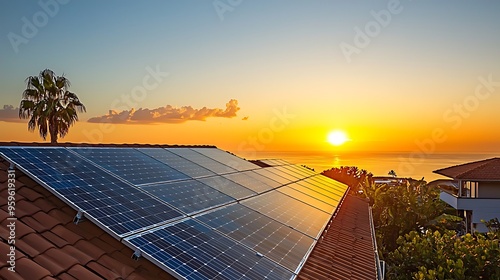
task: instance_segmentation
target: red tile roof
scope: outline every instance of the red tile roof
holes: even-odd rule
[[[9,266],[5,257],[9,251],[10,246],[7,242],[9,235],[7,224],[9,223],[7,209],[7,173],[8,163],[0,158],[0,240],[0,279],[50,279],[54,278],[65,279],[120,279],[124,278],[137,279],[175,279],[167,273],[144,258],[135,261],[130,258],[134,252],[89,221],[84,221],[76,225],[72,222],[76,212],[55,196],[26,176],[16,170],[16,218],[16,273],[7,270]]]
[[[351,195],[347,195],[342,204],[340,209],[319,240],[299,274],[297,279],[334,279],[338,280],[347,279],[377,279],[375,254],[373,238],[371,231],[370,217],[368,204],[365,200]]]
[[[500,158],[491,158],[489,159],[467,163],[433,171],[435,173],[443,175],[452,178],[456,179],[471,180],[487,180],[500,181]]]

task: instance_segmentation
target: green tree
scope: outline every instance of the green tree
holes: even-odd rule
[[[418,181],[410,180],[408,184],[402,184],[398,186],[389,186],[385,184],[381,185],[370,183],[365,185],[364,193],[369,198],[372,205],[373,218],[375,226],[378,244],[381,252],[385,256],[397,248],[395,241],[400,236],[402,236],[412,231],[438,230],[455,229],[456,223],[462,219],[455,216],[443,214],[447,205],[439,199],[439,190],[426,184],[423,180]]]
[[[343,166],[339,168],[332,168],[328,170],[323,171],[322,174],[326,176],[348,185],[352,194],[359,194],[358,190],[359,191],[363,189],[363,186],[367,180],[370,181],[373,175],[365,170],[359,168],[355,166]]]
[[[409,278],[421,280],[428,279],[454,279],[458,280],[479,279],[500,279],[500,256],[499,241],[493,233],[474,235],[468,234],[459,238],[454,231],[445,231],[441,233],[438,231],[427,231],[423,234],[413,231],[403,236],[399,237],[397,241],[399,246],[394,252],[390,253],[388,261],[392,263],[387,274],[388,279],[409,279]]]
[[[56,143],[59,137],[64,137],[68,132],[70,127],[78,120],[78,116],[77,112],[85,112],[86,108],[80,101],[76,94],[69,91],[70,81],[63,76],[56,76],[53,71],[47,69],[40,72],[38,76],[31,76],[26,79],[27,87],[24,91],[19,110],[19,118],[28,119],[28,130],[33,131],[38,127],[40,135],[45,140],[49,133],[52,143]]]

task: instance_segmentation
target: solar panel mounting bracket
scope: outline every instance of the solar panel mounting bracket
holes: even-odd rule
[[[131,258],[134,260],[138,260],[141,256],[141,251],[138,249],[136,249],[132,255]]]
[[[73,220],[74,224],[76,224],[76,225],[82,220],[83,216],[83,214],[84,214],[82,210],[78,210],[78,211]]]
[[[14,163],[10,163],[9,170],[14,170],[15,168],[15,167]]]

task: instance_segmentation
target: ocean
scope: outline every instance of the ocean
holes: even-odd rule
[[[390,170],[394,170],[399,177],[410,177],[416,179],[424,178],[428,182],[438,179],[447,178],[431,171],[464,163],[495,157],[500,156],[500,153],[437,153],[427,154],[411,152],[364,152],[344,153],[312,152],[304,152],[258,151],[251,154],[239,154],[237,155],[249,159],[282,159],[294,164],[305,165],[309,167],[314,168],[317,173],[334,167],[347,166],[356,166],[372,173],[376,176],[386,176]]]

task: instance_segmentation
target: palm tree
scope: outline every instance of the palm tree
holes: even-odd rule
[[[397,178],[396,172],[394,170],[390,170],[388,173],[388,175],[389,175],[395,178],[396,176]]]
[[[58,137],[63,137],[67,134],[69,129],[78,119],[77,111],[85,113],[86,109],[76,94],[68,91],[71,82],[63,76],[58,76],[52,71],[47,69],[40,72],[39,76],[31,76],[26,79],[27,87],[23,93],[23,97],[20,104],[19,117],[25,119],[29,118],[28,127],[28,131],[34,131],[37,126],[40,134],[40,135],[45,140],[49,132],[52,143],[57,143]]]

